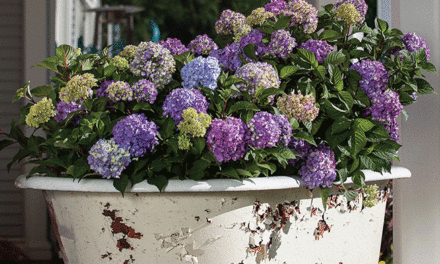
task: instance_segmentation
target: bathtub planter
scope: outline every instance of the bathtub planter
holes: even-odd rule
[[[380,190],[379,201],[374,207],[362,208],[362,194],[350,203],[333,187],[325,214],[317,189],[313,193],[313,197],[298,178],[285,177],[253,178],[242,182],[234,180],[208,180],[203,182],[171,180],[163,193],[159,193],[156,187],[143,182],[136,185],[122,197],[109,180],[94,180],[86,179],[72,184],[72,179],[40,177],[27,178],[20,176],[16,181],[17,187],[43,190],[65,263],[145,263],[146,258],[151,263],[229,263],[351,263],[378,264],[387,190],[388,179],[410,177],[410,171],[401,167],[393,167],[392,173],[383,175],[369,171],[365,172],[367,184],[377,184]]]

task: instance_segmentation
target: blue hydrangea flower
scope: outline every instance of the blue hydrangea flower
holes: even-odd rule
[[[220,67],[217,58],[210,56],[206,58],[200,56],[185,64],[181,71],[183,81],[182,83],[183,87],[188,88],[197,88],[201,85],[210,89],[215,90],[217,87],[217,80],[221,72],[221,68]]]
[[[98,173],[104,178],[110,179],[111,178],[119,178],[123,170],[128,166],[131,161],[130,157],[130,153],[126,150],[122,148],[112,139],[100,139],[93,145],[89,152],[87,159],[91,169]]]
[[[223,71],[223,72],[227,72],[233,75],[236,71],[241,65],[241,60],[239,55],[240,51],[240,47],[238,43],[233,43],[229,45],[226,45],[224,49],[218,49],[213,51],[210,56],[213,57],[217,58],[221,67]]]
[[[253,118],[248,121],[247,125],[251,136],[248,144],[258,149],[269,147],[273,147],[279,142],[282,131],[278,122],[274,115],[268,112],[262,111],[256,113]]]
[[[133,99],[139,102],[148,102],[152,105],[156,99],[158,93],[157,88],[155,84],[146,79],[142,79],[132,85],[133,95]]]
[[[114,137],[114,141],[121,147],[130,152],[131,157],[143,157],[148,149],[151,153],[155,146],[159,144],[157,136],[159,134],[158,130],[158,126],[152,121],[148,121],[148,120],[143,113],[139,114],[133,114],[122,119],[113,127],[112,133]]]
[[[176,88],[167,96],[163,104],[163,115],[165,116],[169,115],[175,120],[175,124],[178,125],[183,119],[181,115],[184,110],[190,107],[196,109],[198,113],[207,113],[207,109],[209,108],[209,104],[204,96],[200,90],[194,89],[180,88]]]
[[[235,160],[242,158],[247,151],[247,145],[250,135],[245,123],[241,119],[233,117],[227,117],[226,120],[215,118],[211,123],[211,125],[206,135],[207,140],[206,141],[208,148],[214,155],[218,162],[226,162],[230,160]]]
[[[279,115],[274,115],[275,120],[277,121],[281,132],[279,142],[283,145],[287,147],[292,137],[292,126],[289,121],[289,120],[286,116],[282,114],[277,114]]]
[[[333,151],[327,146],[323,144],[319,144],[317,148],[313,150],[308,154],[306,159],[303,163],[299,171],[299,175],[308,187],[310,189],[320,186],[327,188],[327,187],[331,187],[337,175],[336,172],[336,163]]]
[[[389,74],[382,63],[378,61],[371,61],[370,59],[366,59],[359,62],[354,63],[349,69],[355,69],[360,75],[362,79],[359,82],[360,87],[364,90],[369,98],[373,98],[375,94],[379,94],[386,89],[386,86],[389,81]]]

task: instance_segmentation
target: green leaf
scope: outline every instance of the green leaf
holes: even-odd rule
[[[125,174],[121,174],[119,179],[114,179],[113,181],[113,185],[117,190],[121,192],[121,193],[123,196],[125,192],[128,185],[129,180],[129,176]]]
[[[206,145],[206,138],[202,137],[198,138],[192,138],[191,140],[193,144],[193,148],[192,149],[196,155],[200,155],[204,149]]]
[[[267,98],[268,97],[272,95],[275,95],[284,94],[284,91],[281,90],[276,88],[269,88],[267,89],[262,89],[260,93],[257,92],[258,96],[258,101],[260,102]]]
[[[334,121],[331,127],[331,130],[332,134],[336,134],[341,132],[345,130],[347,130],[351,127],[352,121],[349,121],[346,117],[342,117]]]
[[[378,18],[376,18],[375,21],[375,26],[378,30],[379,28],[381,32],[384,32],[388,30],[388,23],[385,21]]]
[[[167,139],[173,135],[175,130],[175,122],[173,118],[169,117],[166,117],[160,128],[160,135],[162,136],[163,140]]]
[[[367,132],[371,130],[371,129],[376,126],[373,123],[366,119],[360,118],[358,118],[354,120],[353,125],[355,128],[361,130],[363,132]]]
[[[0,151],[9,146],[15,143],[15,142],[11,140],[8,140],[4,139],[6,140],[1,140],[0,143]]]
[[[249,171],[241,169],[236,169],[236,171],[239,175],[247,177],[253,177],[252,173],[249,172]]]
[[[345,56],[342,52],[338,51],[332,51],[330,52],[329,52],[324,61],[325,66],[326,65],[330,64],[334,65],[336,64],[343,63],[345,60]]]
[[[7,168],[8,172],[9,173],[12,166],[15,162],[18,162],[24,158],[28,156],[33,152],[28,149],[20,149],[17,153],[12,159],[10,163],[7,164]]]
[[[344,84],[342,78],[342,74],[340,70],[338,68],[334,67],[333,70],[333,80],[335,87],[336,90],[341,91],[343,90],[344,86]]]
[[[241,110],[248,110],[259,111],[260,109],[254,104],[250,102],[246,101],[239,101],[237,102],[229,108],[228,115],[229,115],[234,112]]]
[[[254,60],[258,60],[258,59],[255,53],[255,45],[256,44],[252,43],[250,44],[249,44],[243,48],[243,51],[246,56]]]
[[[355,130],[354,133],[354,139],[353,139],[351,152],[352,156],[353,157],[365,147],[367,140],[364,132],[360,130]]]
[[[327,208],[327,203],[330,192],[330,188],[325,188],[320,186],[320,195],[324,210],[325,212]]]
[[[355,191],[346,191],[343,193],[347,200],[349,202],[354,200],[358,197],[359,193]]]
[[[358,171],[355,175],[352,176],[352,179],[353,183],[354,183],[359,186],[364,186],[365,184],[365,176],[363,172],[362,171]]]
[[[241,179],[239,175],[235,169],[231,167],[225,167],[227,168],[223,168],[221,171],[217,172],[217,174],[224,175],[230,178],[241,180]]]
[[[70,62],[74,55],[74,50],[71,46],[67,45],[60,45],[60,46],[56,48],[56,56],[58,59],[61,65],[65,68],[69,67]]]
[[[343,36],[339,33],[333,30],[329,29],[327,29],[322,32],[319,37],[321,40],[332,41],[336,40],[342,37]]]
[[[322,80],[325,80],[326,72],[326,70],[324,66],[323,65],[319,65],[315,72],[316,72],[318,77]]]
[[[419,64],[420,68],[421,68],[426,71],[434,73],[438,72],[437,71],[435,65],[431,63],[427,62]]]
[[[308,50],[302,49],[298,49],[298,54],[299,54],[301,58],[305,59],[306,63],[307,62],[315,68],[319,67],[318,66],[318,61],[317,61],[315,56],[314,53]]]
[[[143,181],[147,176],[147,173],[144,169],[143,171],[135,172],[137,173],[133,173],[130,175],[130,179],[133,186],[134,185]]]
[[[191,168],[188,172],[189,179],[190,178],[194,180],[199,180],[203,178],[205,173],[206,168],[212,163],[202,159],[199,159],[194,162],[192,167]]]
[[[143,110],[147,111],[148,110],[152,110],[152,108],[150,104],[151,103],[145,102],[137,102],[135,106],[133,107],[133,111]]]
[[[60,74],[57,68],[57,64],[53,62],[48,61],[44,61],[40,63],[38,63],[32,66],[33,67],[41,67],[52,71],[58,74]]]
[[[274,28],[275,30],[284,29],[288,26],[291,21],[291,17],[289,16],[283,16],[275,23]]]
[[[281,79],[285,79],[289,77],[289,76],[293,74],[297,71],[298,71],[299,67],[295,66],[284,66],[280,71],[280,77]]]
[[[298,133],[294,134],[293,135],[294,138],[298,140],[302,139],[315,146],[316,146],[316,143],[313,136],[308,133],[303,131],[299,131]]]
[[[351,111],[351,107],[352,108],[354,103],[353,98],[349,92],[345,91],[339,91],[339,94],[340,96],[347,105],[349,111],[350,109]]]
[[[258,165],[256,166],[267,169],[271,171],[271,173],[274,173],[276,171],[277,167],[274,163],[266,162],[260,162],[256,164]]]
[[[53,87],[49,85],[44,85],[46,86],[39,86],[31,90],[31,94],[34,96],[42,98],[43,97],[47,97],[51,99],[52,99],[53,102],[56,98],[56,95]]]
[[[416,78],[418,93],[421,94],[428,94],[434,92],[434,90],[430,83],[424,79]]]
[[[110,65],[104,68],[104,75],[105,77],[109,77],[113,75],[113,73],[118,69],[114,66]]]
[[[168,178],[166,176],[162,175],[158,175],[158,176],[151,178],[147,179],[148,183],[156,186],[159,190],[159,191],[163,191],[166,186],[167,186],[168,182]]]

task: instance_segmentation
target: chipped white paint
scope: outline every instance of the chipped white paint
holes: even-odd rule
[[[310,191],[303,187],[260,191],[194,192],[157,193],[153,192],[127,192],[123,198],[119,193],[64,191],[45,191],[48,204],[53,208],[60,239],[65,251],[66,263],[145,263],[145,259],[150,263],[184,264],[239,263],[247,264],[264,263],[282,264],[301,263],[350,263],[377,264],[379,255],[385,205],[385,200],[380,201],[375,207],[361,209],[362,198],[349,204],[340,195],[331,196],[328,210],[324,213],[317,189],[310,198]],[[28,182],[20,178],[17,185],[25,186]],[[373,182],[383,188],[387,181]],[[327,226],[332,232],[324,231]],[[336,194],[338,189],[334,188],[332,192]],[[403,175],[390,175],[398,178]]]

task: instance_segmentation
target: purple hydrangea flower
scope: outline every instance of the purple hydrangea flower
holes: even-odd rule
[[[158,130],[158,126],[152,121],[148,121],[148,120],[143,113],[139,114],[133,114],[122,119],[113,127],[112,133],[114,137],[114,141],[121,147],[128,151],[132,157],[143,157],[147,150],[152,152],[155,146],[159,144],[157,136],[159,134]]]
[[[198,88],[199,84],[212,90],[215,90],[217,87],[217,80],[221,72],[221,69],[218,62],[217,58],[210,56],[206,58],[200,56],[185,64],[182,69],[181,73],[183,81],[182,83],[183,87],[188,88]]]
[[[207,109],[209,108],[209,104],[204,96],[200,90],[194,89],[180,88],[176,88],[167,96],[163,104],[163,115],[165,116],[170,115],[175,121],[177,126],[183,119],[181,115],[184,110],[190,107],[196,109],[198,113],[207,113]]]
[[[66,102],[61,100],[58,104],[57,103],[56,110],[57,114],[53,118],[58,122],[64,121],[70,113],[72,113],[78,111],[85,111],[81,104],[79,104],[74,101],[67,103]],[[79,123],[80,117],[84,115],[82,114],[80,115],[76,115],[70,120],[76,125],[80,124]]]
[[[91,169],[98,173],[104,178],[110,179],[111,178],[119,178],[123,170],[128,166],[131,161],[129,152],[123,148],[122,148],[112,139],[109,140],[105,139],[100,139],[93,145],[89,152],[87,159]]]
[[[281,134],[280,126],[277,120],[274,115],[268,112],[262,111],[256,113],[252,119],[250,119],[247,125],[251,135],[250,140],[248,144],[258,149],[269,147],[273,147],[279,142]]]
[[[172,80],[172,75],[176,69],[175,65],[175,61],[169,50],[161,45],[150,41],[151,42],[141,42],[136,49],[136,53],[130,65],[130,69],[133,74],[137,76],[143,76],[147,78],[153,82],[159,89],[161,89]]]
[[[354,5],[354,6],[361,16],[362,18],[359,22],[359,24],[362,24],[365,20],[365,16],[367,12],[368,8],[368,6],[365,1],[366,0],[338,0],[338,1],[334,6],[335,13],[339,6],[345,3],[349,3]]]
[[[305,96],[301,94],[300,90],[296,95],[294,89],[291,94],[282,95],[279,99],[278,97],[277,106],[282,114],[286,115],[287,118],[295,118],[298,122],[302,122],[306,121],[311,122],[317,117],[319,113],[319,109],[316,105],[316,100],[312,94],[306,95]]]
[[[294,159],[292,159],[288,160],[288,163],[293,166],[299,161],[304,160],[306,159],[308,154],[312,151],[312,145],[306,141],[302,139],[298,140],[292,137],[289,143],[288,147],[293,150],[297,152],[300,156],[299,156]]]
[[[271,40],[269,44],[269,52],[274,55],[279,57],[284,58],[290,53],[292,52],[293,48],[297,46],[297,43],[295,42],[295,38],[293,38],[289,32],[283,29],[282,29],[275,31],[271,36]]]
[[[104,81],[97,90],[97,96],[100,97],[105,97],[109,98],[108,97],[107,89],[110,84],[115,83],[115,81],[113,80],[107,80],[109,81]]]
[[[132,85],[133,95],[133,99],[139,102],[148,102],[152,105],[156,99],[158,93],[157,88],[155,84],[146,79],[142,79]]]
[[[289,16],[292,17],[292,22],[290,26],[297,25],[301,25],[305,33],[309,34],[313,33],[317,29],[318,21],[318,10],[312,5],[303,0],[295,0],[288,2],[283,12],[285,16]]]
[[[279,142],[283,145],[287,147],[292,137],[292,126],[286,116],[281,114],[279,114],[274,116],[275,120],[277,121],[281,131],[280,138]]]
[[[175,38],[167,38],[164,42],[164,40],[159,41],[158,43],[169,50],[170,51],[172,55],[179,55],[189,50],[189,49],[185,47],[185,46],[179,39]]]
[[[316,58],[320,64],[321,63],[324,62],[325,59],[328,54],[329,53],[335,49],[325,41],[319,40],[310,39],[300,45],[299,48],[308,50],[314,53]]]
[[[270,2],[265,5],[265,11],[267,11],[272,13],[275,15],[282,14],[285,9],[287,5],[287,3],[283,0],[276,0]]]
[[[226,45],[224,49],[218,49],[213,51],[210,56],[213,57],[217,58],[219,62],[219,64],[224,72],[228,72],[232,74],[234,74],[236,71],[241,65],[241,60],[239,55],[240,47],[238,43],[233,43],[229,45]]]
[[[379,94],[386,89],[386,86],[389,80],[390,75],[389,74],[381,62],[377,61],[371,61],[370,58],[362,61],[354,63],[349,69],[354,69],[360,73],[362,79],[359,82],[360,87],[364,90],[369,98],[373,98],[375,94]]]
[[[245,123],[241,119],[233,117],[227,117],[226,120],[215,118],[211,123],[211,125],[206,135],[207,140],[206,141],[208,148],[214,155],[218,162],[226,162],[230,160],[235,160],[242,158],[247,151],[247,145],[250,135]]]
[[[215,29],[218,35],[237,35],[240,37],[245,33],[250,30],[250,26],[246,22],[246,18],[243,14],[235,12],[229,9],[227,9],[221,12],[220,19],[216,21],[215,25]]]
[[[244,82],[237,83],[236,86],[239,90],[245,91],[253,95],[258,88],[263,87],[264,89],[271,88],[280,88],[280,80],[276,70],[273,66],[265,62],[252,62],[244,65],[237,70],[235,76],[244,80]]]
[[[313,150],[308,154],[306,159],[303,163],[299,171],[299,175],[303,178],[302,179],[308,187],[310,189],[320,186],[327,188],[332,186],[333,182],[336,178],[336,163],[334,153],[329,147],[323,144],[319,144],[317,148]]]
[[[398,133],[398,127],[397,118],[400,114],[403,108],[402,104],[400,103],[399,96],[396,92],[388,89],[384,92],[379,94],[375,94],[371,101],[372,105],[367,108],[367,113],[371,114],[374,120],[378,121],[385,125],[388,131],[391,136],[392,140],[398,141],[399,137]]]
[[[430,50],[427,44],[426,40],[425,40],[415,33],[407,33],[402,37],[400,38],[403,42],[405,46],[405,49],[409,51],[409,52],[413,52],[421,48],[425,48],[426,58],[428,61],[430,58]]]
[[[210,55],[210,54],[213,50],[217,50],[218,48],[217,44],[210,38],[209,38],[207,34],[202,34],[204,35],[199,35],[193,40],[189,43],[188,47],[190,51],[194,54],[199,55]]]
[[[243,55],[248,61],[252,61],[253,60],[249,58],[243,53],[243,48],[250,44],[255,44],[255,54],[258,58],[259,57],[267,53],[269,49],[268,45],[264,44],[262,40],[265,35],[265,34],[256,29],[251,30],[249,33],[242,37],[239,43],[240,45],[240,49]]]

